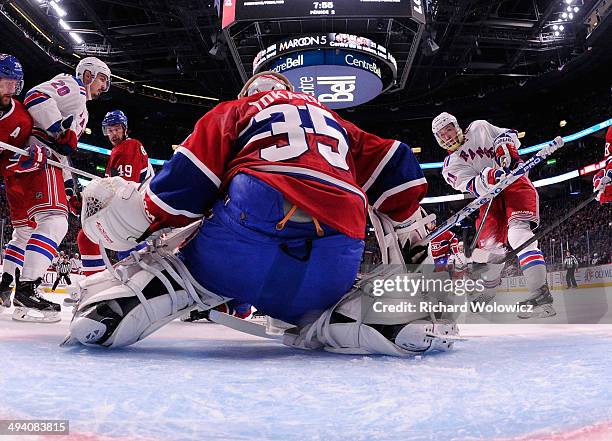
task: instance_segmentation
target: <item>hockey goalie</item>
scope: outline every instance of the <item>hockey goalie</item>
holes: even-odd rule
[[[425,236],[425,224],[431,220],[419,207],[428,185],[410,148],[402,142],[379,138],[356,127],[317,101],[313,96],[295,92],[285,76],[267,71],[256,75],[245,84],[237,100],[221,103],[199,120],[192,133],[178,148],[162,169],[144,188],[117,177],[94,180],[83,193],[82,223],[85,234],[102,248],[123,251],[167,228],[174,229],[143,252],[135,252],[120,264],[86,279],[66,342],[115,347],[132,344],[197,306],[205,311],[231,299],[251,304],[277,322],[279,329],[288,329],[282,342],[293,347],[365,354],[413,355],[436,349],[449,349],[458,329],[453,323],[435,320],[427,314],[397,314],[383,322],[365,321],[361,310],[363,290],[352,290],[363,254],[366,217],[369,209],[387,263],[400,263],[402,252],[416,264],[427,258],[427,247],[414,245]]]

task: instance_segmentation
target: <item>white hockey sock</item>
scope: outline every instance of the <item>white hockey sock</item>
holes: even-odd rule
[[[28,239],[25,249],[25,255],[21,279],[25,281],[31,281],[43,276],[50,263],[57,253],[57,249],[68,230],[68,224],[67,219],[64,215],[43,213],[36,216],[35,219],[37,225]]]
[[[526,247],[517,257],[519,262],[520,269],[525,277],[528,290],[532,292],[543,286],[546,282],[546,267],[544,257],[542,252],[538,247],[537,240],[535,242]],[[508,233],[508,240],[510,245],[514,250],[519,247],[533,236],[529,223],[525,221],[510,222]]]
[[[15,277],[15,271],[18,267],[21,272],[24,260],[26,244],[33,230],[31,227],[18,227],[14,229],[11,241],[8,244],[4,252],[3,272],[7,273]]]

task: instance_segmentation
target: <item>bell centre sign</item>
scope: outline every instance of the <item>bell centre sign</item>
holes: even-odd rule
[[[356,106],[367,102],[377,97],[395,81],[397,74],[397,65],[394,57],[382,46],[366,38],[347,34],[331,33],[296,37],[278,42],[259,52],[253,63],[253,73],[269,70],[281,73],[289,78],[298,91],[313,95],[331,108],[339,109]]]

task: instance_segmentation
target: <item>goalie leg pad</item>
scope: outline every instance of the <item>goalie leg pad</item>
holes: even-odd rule
[[[173,254],[159,253],[154,250],[146,253],[134,253],[111,271],[107,270],[87,278],[81,285],[81,298],[69,329],[70,333],[63,344],[81,343],[87,345],[96,345],[108,347],[118,347],[132,344],[144,338],[197,305],[201,309],[206,310],[230,300],[214,294],[199,285],[191,276],[180,259]]]
[[[332,352],[348,354],[378,354],[396,356],[410,356],[436,350],[452,350],[454,341],[458,339],[458,329],[456,324],[447,320],[437,320],[428,313],[420,311],[388,314],[382,315],[370,314],[370,306],[379,298],[370,293],[367,287],[369,279],[380,277],[391,277],[392,269],[381,267],[360,282],[359,286],[344,296],[342,300],[326,311],[313,323],[300,329],[298,333],[287,331],[282,342],[286,345],[303,349],[322,349]]]

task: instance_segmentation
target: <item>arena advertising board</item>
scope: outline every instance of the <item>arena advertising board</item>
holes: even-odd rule
[[[269,65],[267,69],[285,74],[298,91],[316,96],[322,102],[332,108],[342,108],[355,106],[369,101],[377,96],[382,92],[383,84],[381,69],[374,59],[365,55],[342,51],[327,50],[307,51],[276,59]]]
[[[286,39],[271,45],[257,54],[253,62],[253,73],[259,71],[269,60],[288,53],[312,49],[344,49],[361,52],[377,58],[386,64],[392,69],[394,76],[397,74],[397,62],[391,53],[383,46],[367,38],[344,33],[330,33],[326,34],[321,34],[307,35]]]
[[[338,33],[330,33],[301,36],[280,41],[259,52],[253,61],[253,73],[270,70],[285,74],[299,91],[313,95],[330,107],[336,109],[350,107],[365,103],[378,96],[395,81],[397,74],[397,62],[385,47],[367,38],[354,35]]]

